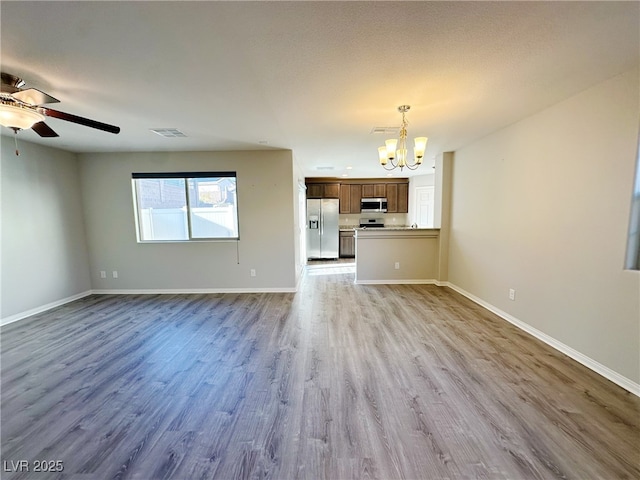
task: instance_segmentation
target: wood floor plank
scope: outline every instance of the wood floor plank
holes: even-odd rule
[[[640,400],[453,291],[431,285],[354,285],[352,266],[336,268],[315,265],[307,273],[298,293],[91,296],[0,328],[2,478],[119,479],[531,479],[640,479]],[[64,472],[10,471],[21,460],[61,460]]]

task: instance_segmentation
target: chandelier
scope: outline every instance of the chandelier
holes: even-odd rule
[[[398,107],[398,111],[402,113],[402,122],[400,130],[400,139],[390,139],[385,141],[385,145],[378,148],[380,165],[387,170],[392,170],[399,167],[401,171],[405,167],[415,171],[422,163],[427,141],[427,137],[416,137],[414,140],[414,159],[410,162],[408,162],[406,141],[407,135],[407,127],[408,123],[405,117],[406,112],[410,109],[410,105],[402,105]]]

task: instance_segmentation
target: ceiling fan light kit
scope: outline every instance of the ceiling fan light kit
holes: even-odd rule
[[[29,129],[33,127],[33,125],[44,120],[45,116],[32,109],[17,103],[14,104],[6,103],[4,97],[0,101],[0,125],[10,128],[16,129]]]
[[[0,125],[12,129],[16,133],[20,130],[33,129],[40,137],[55,137],[59,135],[44,123],[45,117],[51,117],[116,134],[120,132],[119,127],[44,107],[43,104],[60,102],[55,98],[35,88],[22,89],[25,83],[21,78],[2,72],[0,88]]]
[[[402,105],[398,107],[398,111],[402,113],[402,121],[399,139],[389,139],[385,141],[385,145],[378,148],[379,160],[381,166],[387,170],[392,170],[398,168],[401,170],[405,167],[411,170],[415,170],[422,164],[427,142],[427,137],[416,137],[414,140],[414,158],[410,162],[407,157],[407,148],[406,143],[408,122],[405,115],[410,108],[410,105]]]

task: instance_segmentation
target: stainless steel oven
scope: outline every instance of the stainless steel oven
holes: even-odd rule
[[[359,227],[362,228],[384,228],[385,224],[384,223],[384,219],[380,218],[361,218],[359,222]]]

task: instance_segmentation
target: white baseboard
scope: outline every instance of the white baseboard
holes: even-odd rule
[[[367,280],[358,280],[357,277],[353,283],[363,285],[369,284],[373,285],[380,284],[431,284],[438,285],[441,283],[434,279],[403,279]]]
[[[92,294],[93,292],[90,290],[62,299],[22,312],[0,319],[0,325],[6,325],[23,319],[46,311],[80,299]]]
[[[501,310],[476,296],[449,282],[443,282],[441,286],[446,286],[461,294],[524,331],[578,362],[621,387],[633,394],[640,397],[640,384],[636,383],[576,350],[524,322]]]

